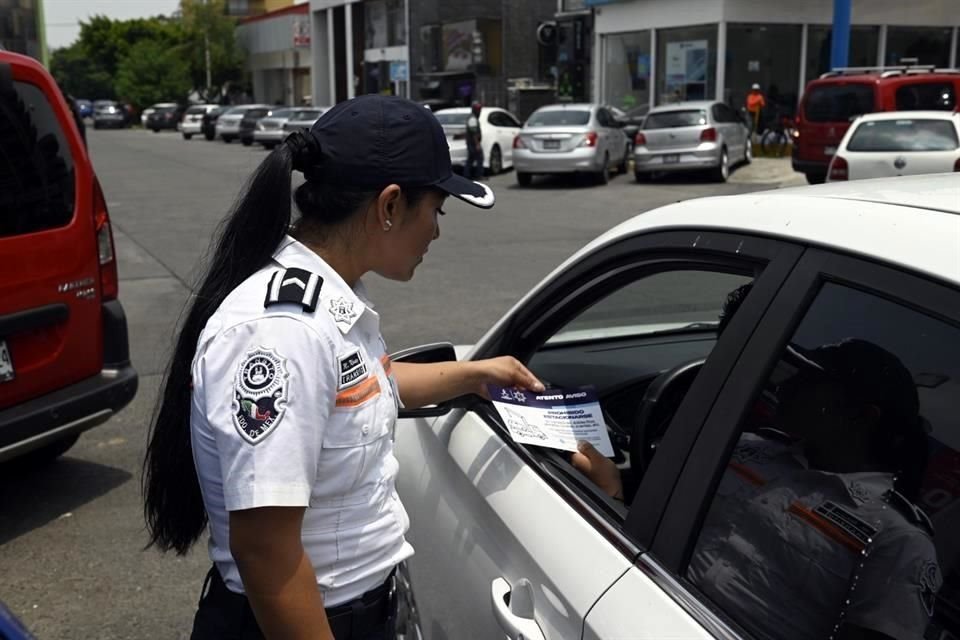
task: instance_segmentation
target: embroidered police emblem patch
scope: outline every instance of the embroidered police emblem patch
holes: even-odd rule
[[[273,350],[261,347],[247,353],[238,370],[234,390],[234,423],[241,436],[251,444],[257,444],[274,431],[283,416],[286,406],[288,387],[287,382],[288,374],[285,367],[285,360]]]
[[[336,323],[349,323],[358,316],[354,303],[344,298],[334,298],[329,300],[329,310],[333,318]]]

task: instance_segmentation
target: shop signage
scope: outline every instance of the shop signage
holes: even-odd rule
[[[310,22],[308,17],[298,17],[293,20],[293,47],[311,47],[311,41]]]
[[[406,82],[409,80],[408,65],[406,61],[390,61],[390,82]]]

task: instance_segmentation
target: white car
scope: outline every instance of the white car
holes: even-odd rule
[[[214,104],[199,104],[188,107],[183,116],[178,126],[183,138],[187,140],[191,139],[193,135],[198,135],[202,133],[202,124],[203,116],[219,106]]]
[[[592,241],[543,280],[468,350],[431,346],[394,355],[397,361],[477,360],[511,353],[553,388],[595,387],[627,500],[620,502],[572,466],[568,452],[515,442],[493,404],[474,395],[416,411],[403,409],[396,430],[398,489],[411,522],[407,537],[417,552],[401,573],[407,637],[415,637],[414,622],[429,638],[628,639],[701,638],[958,637],[960,528],[960,313],[960,174],[817,186],[684,201],[640,214]],[[878,355],[884,366],[861,364]]]
[[[512,113],[500,108],[482,107],[480,115],[481,137],[484,167],[493,175],[513,166],[513,142],[521,127],[519,120]],[[471,112],[471,108],[449,108],[436,111],[435,115],[445,131],[453,165],[464,167],[467,159],[466,124]]]
[[[857,118],[842,139],[828,168],[827,181],[836,181],[960,171],[960,113],[944,111],[906,111],[865,114]]]
[[[240,133],[240,123],[244,116],[250,109],[259,108],[265,108],[269,109],[271,105],[259,104],[248,104],[235,106],[224,112],[217,120],[215,127],[216,137],[222,139],[224,142],[229,143],[238,138]]]

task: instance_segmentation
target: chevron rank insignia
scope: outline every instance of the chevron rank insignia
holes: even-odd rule
[[[269,307],[275,304],[298,304],[307,312],[312,312],[316,310],[323,279],[314,273],[298,268],[289,268],[274,273],[270,280],[264,306]]]

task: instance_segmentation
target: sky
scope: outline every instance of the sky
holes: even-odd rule
[[[104,15],[113,19],[126,19],[170,14],[179,7],[179,0],[43,0],[47,34],[47,45],[50,50],[69,45],[75,41],[79,34],[79,22],[95,15]]]

